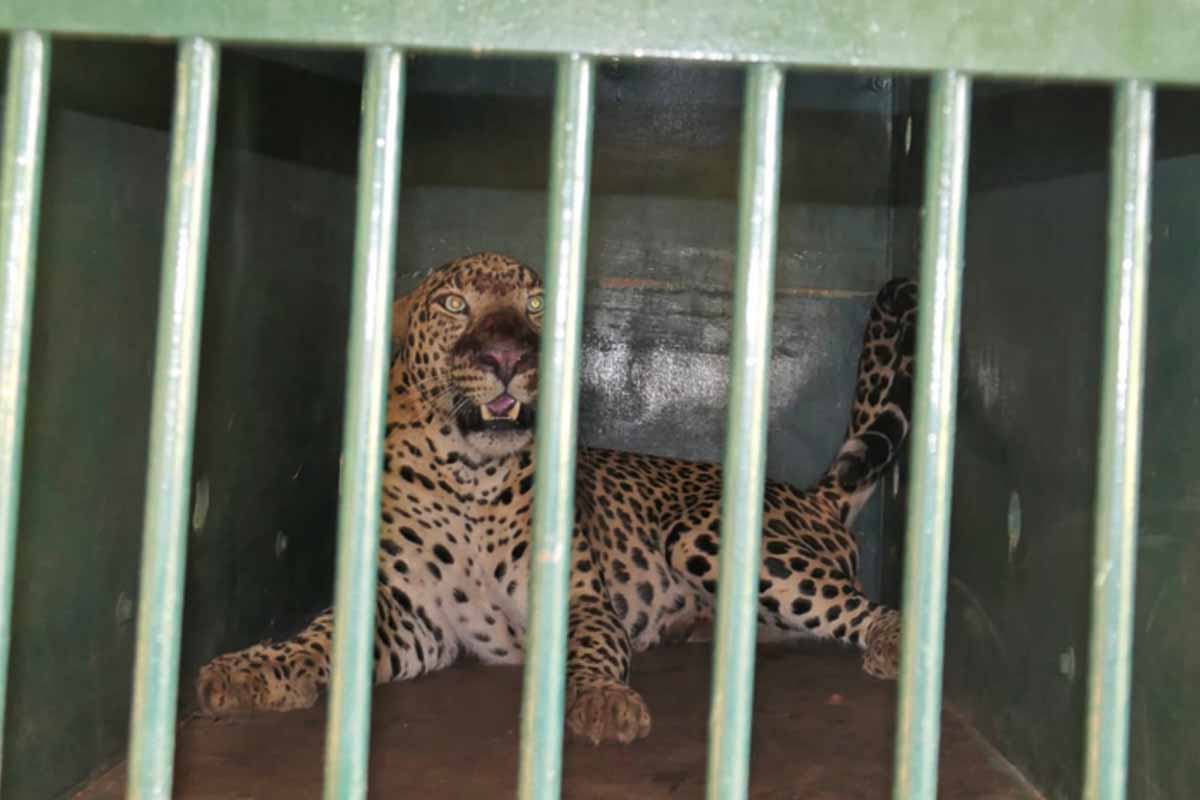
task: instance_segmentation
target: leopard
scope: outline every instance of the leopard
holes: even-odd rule
[[[379,514],[373,660],[374,684],[414,679],[467,658],[494,665],[521,665],[528,644],[539,349],[548,299],[538,272],[508,255],[484,251],[454,260],[432,271],[392,305],[392,361],[389,376]],[[649,706],[630,684],[632,655],[662,643],[683,641],[714,613],[721,545],[722,466],[603,448],[578,447],[575,460],[574,515],[568,548],[569,568],[564,721],[571,738],[592,743],[633,743],[651,731]],[[887,282],[874,297],[859,353],[853,407],[845,438],[827,470],[805,490],[769,479],[763,486],[761,548],[756,617],[759,638],[834,640],[862,653],[862,670],[883,680],[897,678],[900,612],[869,599],[858,578],[859,553],[851,525],[900,454],[910,428],[916,283],[900,277]],[[289,640],[264,642],[215,657],[200,669],[195,685],[201,712],[213,716],[311,708],[332,679],[333,611],[330,607]]]

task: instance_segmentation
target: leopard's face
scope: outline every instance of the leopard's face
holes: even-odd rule
[[[531,446],[536,407],[538,349],[544,302],[540,277],[529,268],[508,257],[486,253],[460,259],[434,272],[398,306],[395,326],[409,378],[442,425],[455,426],[476,455],[493,459]]]

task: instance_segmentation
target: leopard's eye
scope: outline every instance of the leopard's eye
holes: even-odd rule
[[[527,302],[527,309],[530,314],[539,314],[543,312],[544,306],[544,297],[540,294],[530,296]]]
[[[467,310],[467,302],[461,295],[453,294],[449,294],[439,299],[439,304],[446,310],[454,314],[464,314]]]

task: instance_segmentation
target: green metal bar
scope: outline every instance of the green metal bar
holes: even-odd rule
[[[748,3],[723,0],[608,0],[602,3],[566,3],[559,0],[476,0],[472,2],[431,2],[427,0],[356,0],[352,3],[332,3],[327,0],[274,0],[270,2],[171,0],[5,0],[0,6],[0,29],[26,27],[61,33],[141,37],[202,35],[229,42],[366,46],[385,41],[407,49],[483,53],[552,54],[581,53],[587,56],[754,62],[881,72],[959,69],[976,74],[1095,80],[1141,79],[1195,84],[1200,81],[1200,53],[1194,30],[1196,0],[1146,0],[1097,3],[1093,0],[974,0],[965,4],[938,0],[757,0]]]
[[[165,799],[171,795],[186,547],[187,520],[204,286],[204,274],[215,117],[218,95],[219,51],[217,45],[201,38],[181,41],[177,61],[176,88],[150,428],[131,729],[127,796],[133,800]]]
[[[774,280],[785,73],[778,65],[766,64],[749,67],[746,83],[739,193],[739,230],[734,295],[729,394],[724,461],[719,579],[714,647],[714,672],[710,710],[707,791],[708,800],[739,800],[747,796],[755,652],[763,493],[764,489],[769,372],[771,357]]]
[[[521,725],[521,753],[518,795],[521,800],[551,800],[560,794],[571,537],[573,527],[581,328],[582,323],[593,121],[595,70],[593,60],[572,54],[559,60],[552,146],[545,286],[546,302],[539,362],[538,415],[527,645]]]
[[[21,478],[22,451],[40,197],[50,63],[50,43],[46,34],[24,31],[11,36],[0,170],[0,329],[0,760],[3,753],[4,716],[10,643],[14,571]]]
[[[1126,81],[1116,87],[1113,109],[1109,206],[1107,292],[1095,518],[1096,522],[1090,653],[1089,701],[1086,725],[1085,784],[1085,800],[1123,800],[1126,791],[1136,557],[1143,384],[1144,380],[1146,309],[1154,124],[1154,87],[1138,81]]]
[[[391,314],[403,123],[405,59],[401,49],[380,46],[367,52],[360,138],[357,214],[343,435],[343,491],[340,500],[331,679],[325,759],[325,800],[352,800],[366,797],[371,691],[373,684],[377,559]]]
[[[903,622],[893,796],[896,800],[935,800],[940,729],[943,640],[956,407],[962,269],[971,88],[970,78],[960,73],[948,72],[934,75],[931,82],[930,123],[925,180],[925,213],[923,225],[912,437],[912,465],[903,586]]]

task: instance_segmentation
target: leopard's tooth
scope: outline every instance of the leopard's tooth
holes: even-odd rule
[[[480,410],[481,416],[484,421],[491,421],[495,420],[495,416],[486,405],[480,405]]]
[[[504,418],[513,421],[518,419],[522,406],[521,401],[516,401],[508,411]]]

